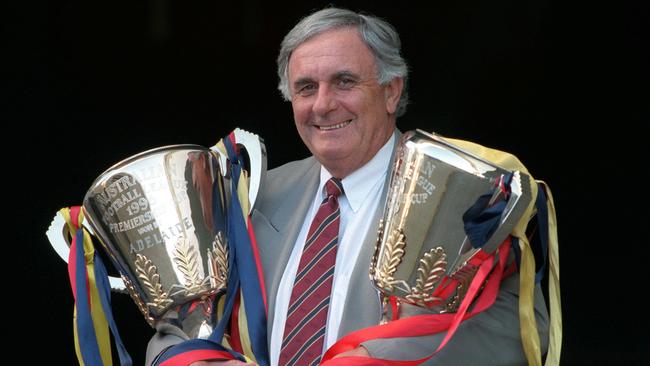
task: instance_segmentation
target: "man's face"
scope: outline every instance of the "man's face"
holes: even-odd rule
[[[312,153],[333,175],[341,179],[367,163],[386,142],[393,132],[395,125],[395,111],[403,85],[402,79],[396,79],[383,86],[379,85],[374,57],[355,29],[349,27],[325,32],[305,42],[295,49],[290,58],[288,68],[290,90],[295,122],[301,138]]]

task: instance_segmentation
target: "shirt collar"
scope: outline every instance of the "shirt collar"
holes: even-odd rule
[[[352,173],[342,180],[342,184],[344,189],[344,194],[348,201],[352,210],[356,213],[361,207],[371,192],[373,187],[379,183],[384,181],[389,167],[390,160],[395,143],[396,133],[393,134],[379,151],[375,155],[372,159],[363,166]],[[321,164],[319,191],[325,198],[324,187],[325,183],[333,176]]]

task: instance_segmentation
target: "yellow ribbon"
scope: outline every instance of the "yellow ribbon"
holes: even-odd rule
[[[528,361],[529,365],[541,365],[541,353],[539,335],[535,318],[534,311],[535,263],[526,234],[526,229],[530,220],[535,214],[535,200],[538,188],[537,183],[531,179],[530,187],[533,198],[522,217],[513,230],[512,235],[518,238],[521,250],[519,309],[520,330],[524,352]],[[555,210],[550,190],[544,182],[540,182],[545,188],[547,195],[547,201],[549,220],[549,270],[550,274],[549,283],[550,322],[549,347],[546,360],[546,365],[558,365],[561,348],[562,324],[559,285],[559,260]],[[445,139],[464,149],[503,168],[511,171],[518,170],[530,175],[527,169],[514,155],[501,151],[485,147],[465,140],[451,139]]]
[[[252,348],[248,331],[248,324],[245,309],[244,296],[240,290],[240,304],[238,314],[238,325],[240,333],[240,341],[244,355],[248,362],[253,362],[257,364]]]
[[[248,191],[249,187],[249,180],[248,173],[242,168],[237,188],[237,193],[242,209],[242,214],[244,215],[245,221],[248,225],[248,221],[246,219],[250,210],[249,193]],[[215,148],[223,155],[227,156],[227,150],[222,139],[212,148]]]
[[[542,181],[538,181],[544,188],[547,198],[547,202],[549,222],[549,237],[548,242],[549,246],[548,250],[549,254],[549,294],[550,316],[550,333],[549,348],[546,360],[546,365],[559,365],[562,342],[562,318],[560,289],[559,248],[557,230],[557,224],[555,206],[551,190],[546,183]]]
[[[112,359],[109,328],[105,313],[102,306],[98,288],[97,288],[94,270],[94,255],[95,250],[90,235],[82,225],[84,219],[83,210],[80,210],[77,221],[80,229],[83,230],[83,242],[76,245],[83,245],[84,251],[84,258],[88,281],[88,286],[90,294],[90,309],[97,341],[101,357],[104,365],[113,365]],[[77,310],[75,305],[73,322],[74,326],[75,348],[79,362],[83,365],[77,331]],[[69,235],[74,236],[77,230],[71,220],[69,207],[59,210],[64,218],[69,229]],[[77,293],[77,297],[76,301],[86,301],[86,294]]]
[[[521,236],[518,232],[517,234],[512,234],[518,237],[521,251],[520,276],[519,305],[520,330],[524,351],[529,365],[541,366],[541,354],[540,341],[534,311],[535,264],[534,257],[531,250],[530,245],[525,235]]]
[[[73,332],[74,338],[75,352],[80,366],[85,366],[81,353],[77,329],[77,312],[76,305],[73,310]]]
[[[247,220],[250,209],[249,194],[248,187],[249,189],[249,180],[248,173],[242,169],[241,171],[240,178],[238,182],[237,192],[241,207],[243,216],[246,223],[248,226],[248,220]]]

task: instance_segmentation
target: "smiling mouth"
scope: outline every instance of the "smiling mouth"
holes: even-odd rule
[[[353,120],[348,120],[341,123],[333,125],[327,126],[315,126],[317,127],[322,131],[329,131],[339,129],[345,127],[351,123],[352,121]]]

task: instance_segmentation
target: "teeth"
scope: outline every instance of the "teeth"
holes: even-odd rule
[[[319,126],[320,129],[325,131],[337,129],[344,127],[351,123],[351,120],[349,120],[339,124],[328,126]]]

